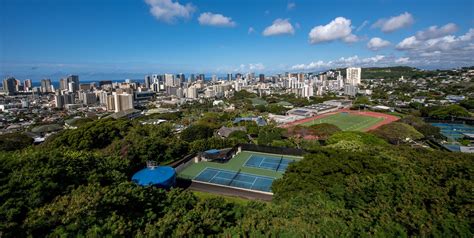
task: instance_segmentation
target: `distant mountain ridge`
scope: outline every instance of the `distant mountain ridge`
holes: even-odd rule
[[[397,79],[403,76],[406,78],[415,78],[428,77],[436,75],[442,72],[447,72],[452,70],[425,70],[407,66],[395,66],[391,67],[372,67],[362,68],[361,79],[382,79],[380,78],[388,79]],[[340,71],[343,76],[346,77],[346,68],[338,68],[333,71]],[[474,69],[474,65],[470,67],[464,67],[460,69]]]

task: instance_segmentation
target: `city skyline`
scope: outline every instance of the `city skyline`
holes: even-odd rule
[[[421,1],[411,5],[409,1],[365,1],[361,3],[338,1],[327,3],[316,1],[228,1],[224,2],[208,1],[146,0],[136,1],[118,1],[113,4],[109,1],[3,1],[0,71],[3,77],[8,75],[37,80],[46,77],[56,80],[63,75],[78,74],[94,80],[102,78],[109,79],[137,78],[150,73],[199,73],[223,75],[227,73],[250,72],[272,73],[290,71],[322,71],[330,68],[356,66],[360,67],[404,65],[425,68],[448,68],[472,65],[472,56],[474,52],[473,1]]]

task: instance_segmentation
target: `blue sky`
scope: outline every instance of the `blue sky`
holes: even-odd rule
[[[229,72],[244,72],[251,71],[268,73],[291,71],[317,71],[333,67],[358,66],[408,65],[426,68],[441,68],[474,65],[474,8],[474,1],[404,0],[319,1],[299,0],[292,1],[266,0],[199,0],[2,0],[0,8],[0,72],[2,76],[8,75],[37,78],[73,73],[91,75],[139,75],[154,72],[223,74]]]

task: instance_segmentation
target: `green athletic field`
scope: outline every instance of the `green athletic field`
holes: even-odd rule
[[[344,131],[361,131],[374,125],[384,120],[383,118],[379,118],[367,116],[359,115],[344,113],[338,113],[332,115],[311,121],[302,123],[299,125],[305,126],[309,126],[317,124],[326,123],[335,125]]]
[[[284,173],[271,170],[259,168],[248,167],[244,166],[245,162],[249,159],[252,154],[258,155],[259,154],[275,156],[280,156],[282,155],[269,154],[250,151],[243,151],[239,153],[233,158],[226,163],[208,162],[202,161],[198,163],[194,163],[190,165],[178,174],[178,177],[186,179],[192,179],[198,175],[202,171],[207,167],[211,168],[222,169],[232,171],[240,171],[244,173],[270,177],[275,178],[280,178]],[[291,156],[286,156],[286,155],[282,158],[294,160],[299,160],[303,157]]]

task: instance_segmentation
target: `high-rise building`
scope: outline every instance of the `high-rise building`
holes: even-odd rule
[[[94,93],[88,92],[84,92],[80,94],[82,94],[82,98],[83,104],[88,105],[93,105],[97,103],[97,95]]]
[[[179,78],[180,85],[174,85],[180,87],[183,82],[184,84],[185,80],[186,82],[185,75],[181,73],[182,74],[178,74],[177,77],[178,78]]]
[[[205,75],[204,74],[200,74],[199,76],[199,80],[205,81]]]
[[[358,68],[350,67],[346,69],[346,84],[349,84],[353,86],[358,86],[361,82],[361,68]]]
[[[249,81],[253,81],[255,78],[255,73],[251,72],[247,74],[247,80]]]
[[[69,82],[68,85],[68,90],[69,92],[73,92],[73,93],[77,92],[77,90],[76,83],[74,82]]]
[[[115,112],[119,112],[134,108],[133,105],[133,95],[131,94],[118,94],[114,92],[113,94],[114,98],[114,110]]]
[[[350,84],[346,84],[344,87],[344,94],[350,96],[355,97],[358,92],[358,87]]]
[[[101,80],[103,81],[99,81],[99,87],[102,88],[103,86],[110,85],[111,86],[112,85],[112,81],[108,80]]]
[[[216,75],[212,75],[212,79],[210,80],[214,83],[217,82],[218,79]]]
[[[174,86],[174,75],[172,74],[165,74],[164,77],[164,81],[165,81],[164,85],[167,86]]]
[[[176,97],[179,98],[183,98],[184,96],[184,92],[183,87],[182,89],[181,87],[177,89],[176,93]]]
[[[49,79],[42,79],[41,82],[41,92],[44,93],[49,93],[53,91],[51,83],[51,80]]]
[[[99,91],[97,94],[99,98],[99,101],[101,105],[107,105],[107,96],[108,96],[107,92],[103,91]]]
[[[7,78],[3,80],[3,91],[7,93],[8,95],[12,95],[16,93],[16,79],[13,77],[7,77]]]
[[[68,83],[72,82],[74,83],[73,87],[74,85],[74,92],[79,91],[79,76],[77,75],[69,75],[67,78]]]
[[[59,89],[62,90],[67,90],[68,88],[68,79],[66,78],[61,78],[59,82]]]
[[[213,98],[217,95],[216,94],[215,90],[208,88],[205,92],[205,97],[208,98]]]
[[[259,80],[260,82],[264,82],[265,80],[265,75],[263,74],[259,74]]]
[[[180,88],[176,87],[168,86],[166,88],[166,94],[172,96],[172,95],[176,96],[177,94],[177,90]]]
[[[24,84],[24,91],[30,91],[32,88],[32,83],[31,79],[27,79],[25,80],[23,86]]]
[[[107,97],[106,108],[107,106],[107,111],[115,111],[115,95],[108,95]]]
[[[152,87],[151,85],[152,90],[156,92],[160,91],[164,91],[165,89],[165,79],[164,75],[153,74],[152,77]]]
[[[82,91],[87,91],[91,90],[93,85],[89,83],[90,84],[81,84],[79,85],[79,89]]]
[[[196,87],[192,86],[187,89],[186,97],[189,98],[193,98],[193,99],[198,97],[198,89]]]
[[[64,106],[64,97],[63,99],[62,95],[55,95],[55,102],[56,108],[63,108]]]
[[[302,89],[302,94],[301,96],[309,99],[310,97],[314,96],[314,89],[312,84],[307,82],[305,82]]]
[[[75,102],[75,98],[74,93],[70,93],[62,94],[60,92],[55,95],[55,104],[57,108],[63,108],[68,104],[74,104]]]
[[[152,77],[148,75],[146,75],[144,79],[144,82],[145,88],[150,89],[152,82]]]
[[[23,91],[23,86],[21,84],[20,80],[15,79],[15,88],[16,92]]]
[[[173,86],[177,87],[181,87],[181,86],[184,81],[184,74],[178,74],[174,79]]]
[[[230,81],[232,80],[232,75],[233,74],[229,73],[227,75],[227,80]]]

